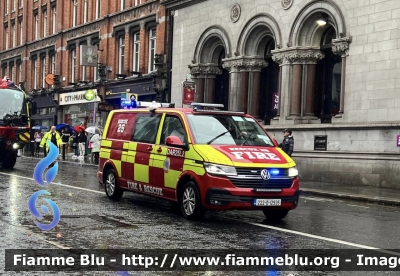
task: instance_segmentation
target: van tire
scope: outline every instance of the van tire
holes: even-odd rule
[[[11,151],[6,151],[5,154],[4,158],[1,165],[3,169],[9,169],[9,170],[13,169],[16,163],[17,157],[17,151],[13,151],[15,150]]]
[[[118,187],[118,183],[115,170],[114,169],[110,169],[106,172],[104,181],[105,191],[108,197],[113,200],[118,201],[120,200],[122,196],[124,191],[122,189]]]
[[[179,195],[179,202],[182,214],[186,218],[191,220],[203,218],[205,211],[203,208],[201,203],[201,199],[199,191],[195,183],[189,180],[183,187]]]
[[[290,210],[280,209],[277,209],[273,210],[262,210],[264,214],[266,217],[267,221],[271,221],[276,222],[281,220],[286,217],[289,211]]]

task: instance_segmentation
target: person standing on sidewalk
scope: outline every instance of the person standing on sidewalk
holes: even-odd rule
[[[45,134],[42,139],[40,144],[40,148],[43,148],[45,144],[46,146],[46,153],[48,153],[50,149],[50,145],[46,142],[48,141],[52,143],[59,149],[62,143],[61,137],[59,133],[56,131],[56,127],[54,126],[52,126],[50,131],[45,133]],[[55,163],[55,160],[54,162],[48,167],[52,167]]]
[[[73,154],[72,159],[74,159],[78,158],[79,152],[79,140],[78,133],[75,131],[73,131],[72,140],[72,147],[74,151],[74,156]]]
[[[81,131],[78,136],[79,146],[79,154],[80,152],[79,158],[82,159],[83,159],[85,155],[85,151],[87,139],[87,137],[85,132],[82,128]]]
[[[90,141],[92,144],[92,150],[93,160],[94,164],[98,165],[99,160],[99,156],[101,141],[100,143],[101,139],[100,134],[96,133],[91,137]]]
[[[285,153],[291,157],[294,147],[294,139],[292,135],[292,131],[288,129],[284,129],[286,130],[283,130],[284,136],[283,142],[279,144],[279,145]]]
[[[42,139],[42,137],[40,133],[40,130],[39,130],[37,131],[36,131],[34,135],[35,147],[35,155],[38,156],[39,156],[40,147],[39,146]]]
[[[64,145],[65,143],[65,153],[67,154],[69,151],[69,142],[71,134],[70,133],[68,127],[65,127],[65,128],[62,133],[61,138]]]

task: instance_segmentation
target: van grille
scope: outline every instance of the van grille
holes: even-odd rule
[[[232,184],[239,188],[266,188],[277,189],[290,188],[293,183],[293,178],[288,177],[288,169],[279,169],[279,175],[271,175],[271,178],[268,180],[263,180],[261,177],[261,172],[264,168],[236,168],[238,176],[232,177],[228,177]]]

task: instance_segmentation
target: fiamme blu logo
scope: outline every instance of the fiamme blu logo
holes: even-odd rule
[[[33,177],[36,183],[43,187],[50,185],[55,178],[58,172],[58,162],[55,163],[54,166],[47,170],[44,182],[43,175],[46,168],[50,165],[57,159],[58,155],[58,148],[54,144],[47,140],[47,142],[50,148],[48,155],[37,164],[34,170]],[[43,224],[37,221],[34,221],[37,226],[42,230],[49,230],[55,227],[59,223],[60,217],[60,211],[56,203],[49,199],[43,199],[48,203],[52,211],[53,215],[53,221],[49,224]],[[28,208],[32,215],[36,218],[42,220],[43,216],[39,212],[39,211],[36,207],[36,203],[40,195],[52,195],[46,190],[40,190],[32,195],[28,201]],[[50,213],[49,209],[45,205],[41,205],[41,209],[46,215]]]

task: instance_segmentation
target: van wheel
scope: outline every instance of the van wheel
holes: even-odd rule
[[[17,157],[17,151],[6,151],[5,154],[5,156],[2,163],[2,168],[5,169],[13,169],[16,163]]]
[[[114,169],[109,169],[111,170],[108,170],[105,176],[105,191],[108,197],[113,200],[117,201],[121,199],[122,196],[124,191],[118,187],[117,179],[116,174]]]
[[[284,210],[263,210],[264,215],[265,215],[267,220],[270,221],[279,221],[286,217],[289,211],[290,210],[286,210],[282,209]]]
[[[181,191],[179,200],[181,211],[184,217],[188,219],[197,219],[202,218],[205,212],[206,211],[202,208],[200,194],[198,189],[194,182],[190,181],[184,185],[184,186]]]

